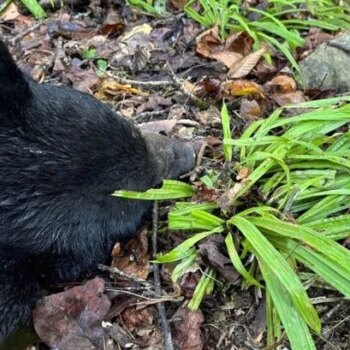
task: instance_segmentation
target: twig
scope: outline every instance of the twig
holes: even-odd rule
[[[122,271],[115,267],[110,267],[105,265],[99,264],[98,267],[101,271],[106,271],[110,273],[119,277],[121,277],[128,280],[145,286],[151,289],[154,289],[154,286],[150,283],[132,274],[124,273],[126,272]]]
[[[142,112],[136,115],[135,118],[136,121],[139,122],[145,119],[150,119],[154,117],[161,116],[165,115],[167,112],[166,110],[153,110],[155,111],[143,112]]]
[[[200,107],[208,107],[208,104],[204,101],[197,97],[193,94],[185,89],[181,81],[176,75],[172,68],[168,62],[166,62],[165,66],[166,70],[170,77],[173,82],[180,91],[191,101]]]
[[[9,41],[12,46],[16,44],[17,41],[21,39],[25,36],[34,31],[41,26],[44,22],[41,21],[37,23],[36,24],[15,36],[11,39]]]
[[[168,321],[166,315],[165,310],[164,303],[160,303],[156,305],[160,315],[162,330],[163,328],[165,348],[167,350],[173,350],[174,348],[172,341],[171,333]],[[153,225],[152,242],[153,258],[155,258],[157,253],[157,237],[158,215],[158,207],[157,202],[154,203],[153,212],[152,223]],[[154,263],[153,273],[154,271],[154,284],[156,293],[161,296],[160,276],[159,265]]]
[[[103,72],[109,77],[113,79],[122,84],[126,84],[131,85],[145,87],[161,87],[174,85],[174,84],[171,80],[161,81],[142,81],[132,80],[120,77],[117,76],[107,71]]]

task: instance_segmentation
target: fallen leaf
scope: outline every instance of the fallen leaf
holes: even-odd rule
[[[111,303],[107,295],[103,294],[105,289],[105,282],[100,278],[96,278],[80,286],[69,289],[67,291],[45,297],[41,300],[33,311],[33,320],[35,329],[42,341],[52,348],[58,348],[68,350],[78,349],[91,350],[96,349],[96,345],[103,341],[104,330],[101,326],[101,322],[105,317],[110,309]]]
[[[74,88],[81,91],[91,93],[91,90],[95,89],[99,82],[99,78],[97,77],[95,72],[92,68],[86,69],[82,69],[80,66],[81,61],[77,59],[73,59],[72,64],[69,68],[66,74],[67,78],[72,82]]]
[[[252,81],[244,80],[236,80],[232,81],[227,81],[227,82],[223,84],[222,88],[224,93],[228,94],[230,96],[239,96],[256,95],[263,96],[263,91],[262,87],[258,84]]]
[[[15,3],[13,2],[11,2],[5,9],[5,10],[1,12],[0,17],[3,21],[11,21],[15,19],[20,15],[18,11],[18,9]]]
[[[200,254],[202,259],[206,265],[208,264],[213,267],[222,275],[227,281],[233,285],[239,285],[241,281],[241,277],[239,273],[234,268],[231,261],[228,257],[221,253],[220,248],[224,243],[223,237],[218,235],[211,237],[198,245]]]
[[[218,25],[206,31],[197,37],[197,46],[196,51],[203,56],[214,59],[224,64],[228,69],[244,57],[251,49],[252,45],[252,40],[246,33],[242,32],[237,33],[233,33],[227,38],[225,42],[222,42],[219,36],[219,30]]]
[[[93,37],[96,33],[96,28],[87,28],[83,22],[73,21],[71,19],[67,20],[62,20],[60,19],[55,22],[52,22],[50,28],[50,35],[57,34],[55,35],[60,35],[66,38],[80,40]]]
[[[100,33],[108,37],[114,37],[118,36],[123,32],[125,28],[125,23],[124,25],[123,21],[120,16],[119,12],[111,8],[110,7],[107,13],[107,17],[102,25],[99,30]]]
[[[216,100],[220,99],[220,91],[221,81],[218,79],[210,77],[206,77],[195,84],[195,90],[194,94],[199,97],[204,98],[212,98]]]
[[[173,105],[173,102],[171,98],[166,98],[157,94],[155,94],[150,96],[149,97],[146,102],[142,103],[136,110],[137,115],[138,114],[147,111],[153,111],[159,108],[160,107],[169,107]]]
[[[240,78],[241,78],[249,74],[259,61],[263,54],[267,53],[267,47],[262,47],[262,48],[258,50],[255,52],[249,54],[238,61],[230,67],[227,77],[231,79]]]
[[[196,311],[192,311],[185,307],[181,306],[174,314],[172,318],[174,319],[173,325],[174,327],[174,343],[178,348],[180,350],[202,350],[204,345],[200,328],[204,321],[204,316],[200,310]]]
[[[137,34],[150,34],[153,28],[148,24],[147,25],[146,23],[141,25],[133,27],[131,30],[125,33],[120,37],[120,41],[125,43],[128,42],[131,37],[136,35]]]
[[[182,275],[180,280],[179,285],[186,298],[192,298],[195,290],[201,277],[201,273],[196,271],[192,271],[194,272],[188,272],[183,275]],[[198,265],[194,268],[198,270],[200,270],[199,265]]]
[[[211,105],[207,110],[200,111],[195,114],[194,118],[198,121],[203,125],[210,126],[219,126],[221,123],[221,116],[220,111],[216,107]]]
[[[240,109],[239,113],[242,118],[248,120],[255,120],[261,117],[262,115],[262,110],[259,104],[256,100],[248,100],[247,98],[243,98],[241,102]]]
[[[283,106],[289,104],[297,104],[303,102],[306,100],[304,95],[301,91],[297,91],[297,85],[294,79],[287,75],[278,75],[270,81],[265,84],[264,87],[265,91],[270,94],[270,98],[276,102],[279,106]]]
[[[154,309],[153,307],[149,307],[141,309],[137,309],[136,307],[131,307],[124,310],[121,314],[121,315],[123,322],[128,329],[130,331],[134,331],[136,328],[141,327],[145,327],[149,326],[153,324],[155,318]]]
[[[124,272],[130,275],[136,276],[139,278],[146,280],[148,276],[149,272],[149,260],[148,247],[147,226],[145,226],[139,230],[135,238],[128,242],[122,250],[118,253],[118,249],[114,249],[114,253],[112,262],[111,266],[115,267]]]
[[[102,322],[102,326],[106,332],[123,350],[133,344],[133,339],[131,335],[126,332],[123,328],[116,324],[112,324],[108,322]],[[115,349],[114,345],[112,349]]]
[[[294,79],[286,75],[279,75],[275,77],[270,81],[265,84],[265,89],[267,89],[269,93],[275,94],[276,93],[287,93],[296,91],[296,87],[297,87],[296,83]]]
[[[183,10],[185,5],[191,0],[170,0],[170,4],[174,10]]]
[[[124,94],[138,95],[143,96],[148,96],[148,92],[144,92],[137,88],[133,88],[131,85],[127,84],[122,84],[112,79],[105,79],[101,84],[99,88],[99,93],[103,95],[116,96]]]
[[[239,169],[238,173],[236,178],[238,181],[246,179],[249,175],[249,168],[245,167],[243,167]]]
[[[298,104],[306,101],[304,94],[300,91],[296,91],[294,92],[278,94],[273,94],[270,96],[279,106],[283,106],[291,104]]]

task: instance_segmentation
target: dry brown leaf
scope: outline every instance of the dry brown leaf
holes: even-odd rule
[[[218,79],[211,77],[205,77],[196,83],[196,88],[195,95],[202,98],[209,98],[217,100],[221,99],[220,98],[220,91],[221,81]]]
[[[202,242],[198,246],[202,261],[207,265],[209,264],[211,266],[223,277],[232,285],[239,285],[241,281],[241,277],[239,273],[233,268],[231,260],[221,252],[222,248],[224,244],[224,240],[222,236],[218,235],[215,235]]]
[[[196,311],[192,311],[185,307],[180,307],[174,314],[172,318],[179,321],[173,321],[174,329],[174,342],[180,350],[202,350],[204,345],[201,334],[201,326],[204,321],[204,316],[200,310]]]
[[[224,64],[229,68],[233,65],[240,60],[250,51],[252,42],[246,33],[234,33],[229,36],[225,42],[222,42],[219,36],[219,30],[218,26],[216,26],[206,31],[197,37],[197,47],[196,51],[203,56],[214,59]]]
[[[143,96],[148,96],[148,93],[144,92],[137,88],[133,88],[131,85],[127,84],[123,84],[119,83],[112,79],[105,79],[101,84],[99,89],[99,93],[103,95],[116,96],[123,94],[131,94]]]
[[[130,275],[146,280],[148,276],[149,272],[149,262],[148,247],[147,226],[145,226],[141,229],[140,229],[136,237],[130,241],[125,245],[124,249],[118,252],[118,248],[113,250],[114,254],[111,266],[116,267],[120,270]]]
[[[136,307],[131,307],[124,310],[121,315],[123,322],[130,332],[131,331],[132,331],[139,327],[146,327],[152,325],[154,321],[154,308],[150,307],[145,308],[141,309],[137,309]]]
[[[53,348],[68,349],[81,349],[92,350],[97,348],[94,346],[103,341],[104,331],[101,326],[101,321],[106,317],[111,305],[109,298],[104,294],[105,286],[104,281],[100,278],[96,278],[80,286],[75,287],[61,293],[51,295],[44,298],[39,303],[33,312],[33,320],[35,329],[41,339],[48,345]]]
[[[256,100],[248,100],[247,98],[243,98],[241,102],[240,109],[239,113],[242,118],[248,120],[255,120],[262,116],[262,109],[259,104]]]
[[[263,96],[263,91],[262,87],[258,84],[252,81],[244,80],[236,80],[232,81],[229,81],[224,84],[223,85],[223,92],[230,96],[239,96],[256,95]]]
[[[239,169],[238,173],[236,178],[238,181],[246,179],[249,175],[249,168],[245,167],[243,167]]]
[[[69,68],[68,72],[66,74],[67,78],[72,82],[74,88],[81,91],[90,93],[91,91],[95,89],[99,82],[99,77],[95,75],[97,74],[95,72],[92,68],[86,69],[88,70],[82,69],[79,65],[79,61],[77,65],[73,63],[72,64]]]
[[[297,87],[296,83],[294,79],[286,75],[279,75],[275,77],[270,81],[265,84],[265,88],[271,93],[287,93],[296,91],[296,87]]]
[[[242,59],[242,55],[238,53],[232,52],[226,52],[222,51],[224,52],[211,53],[210,58],[216,59],[218,61],[222,63],[228,67],[228,68],[234,65]]]
[[[296,104],[301,103],[306,101],[304,94],[300,91],[296,91],[294,92],[277,94],[273,94],[270,96],[279,106],[283,106],[291,104]]]
[[[0,19],[4,20],[5,21],[11,21],[15,19],[20,15],[18,11],[18,9],[15,3],[11,2],[6,8],[0,15]]]
[[[264,85],[265,91],[270,94],[270,98],[276,102],[279,106],[283,106],[289,104],[295,104],[303,102],[306,100],[304,95],[301,91],[297,91],[297,85],[294,79],[287,75],[278,75]]]
[[[249,74],[259,61],[263,54],[265,54],[267,50],[267,47],[262,47],[262,48],[255,52],[249,54],[231,66],[230,68],[227,76],[232,79],[237,78],[241,78]]]
[[[196,264],[193,271],[188,272],[181,276],[180,283],[179,281],[179,286],[185,298],[192,298],[195,290],[201,277],[201,273],[199,272],[200,268],[198,264]]]
[[[148,24],[147,25],[146,23],[141,25],[133,27],[131,30],[125,33],[120,37],[120,41],[123,42],[127,43],[129,39],[137,34],[146,34],[146,35],[150,34],[153,28]]]
[[[217,107],[211,105],[207,110],[200,111],[195,114],[194,118],[198,121],[203,125],[210,126],[219,126],[221,123],[221,117],[220,112],[217,108]]]
[[[189,94],[193,94],[195,93],[197,89],[195,84],[192,83],[187,80],[185,80],[182,82],[182,86],[185,91]]]
[[[191,0],[170,0],[170,5],[176,10],[183,10],[185,5]]]

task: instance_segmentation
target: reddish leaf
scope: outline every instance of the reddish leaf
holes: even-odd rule
[[[201,311],[192,311],[184,307],[180,307],[173,316],[173,320],[180,320],[174,322],[174,342],[180,350],[202,350],[204,345],[203,342],[200,327],[204,321],[204,317]]]
[[[109,298],[104,293],[105,286],[104,281],[100,278],[96,278],[80,286],[72,288],[64,292],[51,295],[42,299],[33,312],[33,316],[34,326],[40,338],[48,345],[53,348],[70,349],[96,349],[95,345],[99,343],[103,340],[104,331],[101,326],[101,322],[107,314],[111,305]]]

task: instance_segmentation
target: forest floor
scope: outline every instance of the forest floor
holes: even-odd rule
[[[124,117],[140,125],[142,129],[158,132],[202,145],[202,162],[190,176],[190,182],[196,186],[203,186],[199,180],[204,170],[223,162],[222,147],[222,129],[220,112],[222,101],[226,101],[231,117],[233,136],[240,136],[243,130],[255,120],[266,116],[278,107],[315,98],[334,96],[334,90],[301,89],[295,80],[286,60],[276,52],[272,52],[273,64],[267,64],[263,57],[267,49],[253,52],[251,38],[245,33],[233,33],[223,43],[216,27],[206,30],[182,12],[183,0],[170,0],[171,12],[166,18],[160,18],[131,7],[120,0],[105,3],[97,1],[74,0],[53,11],[47,3],[48,17],[42,21],[36,20],[13,2],[0,16],[0,35],[10,43],[10,50],[23,70],[39,82],[69,86],[94,95]],[[166,232],[165,226],[167,204],[161,206],[156,218],[160,223],[158,227],[158,252],[147,239],[147,232],[152,232],[152,222],[145,226],[127,246],[116,245],[110,270],[91,280],[82,287],[75,283],[75,294],[55,294],[70,286],[57,286],[52,290],[53,302],[59,298],[83,301],[84,309],[89,311],[85,321],[88,326],[85,330],[77,320],[82,307],[71,301],[75,317],[49,313],[50,304],[35,314],[34,320],[41,342],[37,337],[27,349],[48,349],[45,343],[56,349],[168,349],[175,348],[184,350],[217,349],[263,349],[266,342],[264,300],[256,288],[242,289],[240,276],[233,268],[227,256],[220,251],[220,242],[210,240],[202,242],[199,247],[201,257],[197,270],[189,271],[175,284],[170,277],[174,264],[160,265],[161,283],[154,282],[152,256],[161,251],[168,251],[179,244],[189,232]],[[318,349],[349,349],[350,305],[331,290],[311,288],[310,292],[323,323],[322,335],[314,337]],[[191,311],[184,307],[192,296],[205,266],[213,266],[219,271],[217,284],[213,292],[205,298],[197,311]],[[314,50],[317,45],[334,37],[317,29],[305,34],[306,45],[296,53],[297,61]],[[227,68],[234,58],[239,57],[241,63],[233,70]],[[275,349],[289,349],[288,342],[281,342]],[[161,314],[166,315],[170,330],[161,322]],[[101,295],[104,289],[112,303],[111,307]],[[22,333],[23,344],[31,339]],[[207,197],[216,196],[207,188]],[[94,321],[103,319],[103,326]],[[161,297],[156,291],[161,287]]]

